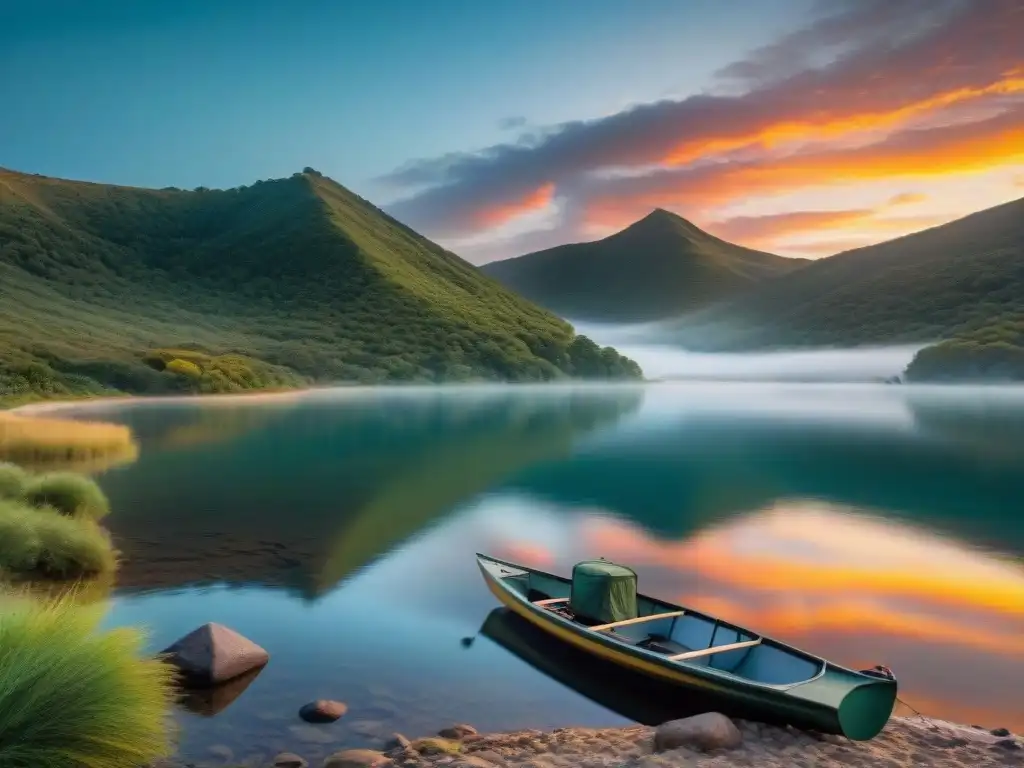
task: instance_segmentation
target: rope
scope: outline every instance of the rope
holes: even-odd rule
[[[896,701],[909,709],[913,714],[921,719],[927,727],[937,732],[942,733],[941,729],[936,725],[928,720],[928,718],[915,708],[897,696]]]

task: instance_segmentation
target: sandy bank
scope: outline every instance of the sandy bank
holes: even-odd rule
[[[841,737],[809,733],[744,721],[734,721],[743,736],[741,746],[731,750],[715,750],[705,753],[686,748],[655,752],[654,728],[643,726],[609,729],[562,728],[550,732],[534,731],[473,736],[462,742],[459,754],[422,755],[398,748],[385,753],[395,766],[409,768],[442,765],[488,768],[486,764],[532,768],[635,768],[654,768],[658,766],[681,766],[787,768],[846,766],[872,767],[931,766],[942,768],[1024,765],[1024,751],[1018,738],[996,736],[987,730],[920,718],[893,718],[880,735],[869,742],[853,742]]]
[[[265,401],[286,400],[322,390],[315,388],[265,391],[262,390],[236,393],[193,395],[146,396],[122,395],[60,400],[43,400],[26,404],[0,412],[25,416],[34,416],[64,410],[83,410],[117,404],[201,402],[205,405],[242,401],[259,403]]]
[[[640,726],[601,729],[561,728],[550,731],[528,730],[505,733],[478,734],[467,726],[454,726],[472,732],[457,738],[430,737],[411,740],[397,734],[378,750],[338,745],[311,751],[301,749],[276,756],[193,762],[161,761],[150,768],[346,768],[547,768],[828,768],[840,767],[867,768],[976,768],[1024,766],[1024,740],[998,729],[993,731],[913,716],[892,718],[882,733],[869,742],[853,742],[844,738],[738,720],[733,721],[742,740],[736,748],[705,751],[686,747],[657,750],[654,727]],[[329,732],[332,724],[315,726]],[[450,737],[452,728],[440,732]]]

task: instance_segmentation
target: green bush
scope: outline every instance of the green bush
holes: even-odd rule
[[[196,363],[178,358],[169,361],[166,365],[165,370],[171,373],[181,375],[193,379],[199,379],[203,374],[202,370]]]
[[[75,605],[72,601],[38,602],[20,596],[0,599],[0,696],[0,764],[6,768],[136,768],[171,753],[167,719],[173,700],[173,671],[167,664],[143,656],[142,636],[130,628],[97,633],[99,613],[94,609]]]
[[[30,478],[24,489],[24,497],[28,504],[35,507],[50,507],[64,515],[99,520],[109,514],[110,508],[108,499],[96,482],[89,477],[71,472],[52,472]]]
[[[21,498],[25,488],[29,480],[29,473],[17,465],[6,462],[0,462],[0,499],[14,499]]]
[[[112,572],[116,567],[116,555],[107,534],[92,520],[65,516],[51,509],[36,509],[15,501],[0,501],[0,570],[18,577],[72,579]]]

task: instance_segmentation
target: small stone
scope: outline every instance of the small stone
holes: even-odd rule
[[[274,757],[273,768],[308,768],[308,762],[301,757],[292,753],[282,753]]]
[[[374,750],[362,749],[349,749],[332,754],[325,759],[322,768],[381,768],[392,764],[392,760],[382,753]]]
[[[304,705],[299,712],[299,716],[304,720],[311,723],[325,723],[334,722],[347,713],[347,705],[341,702],[330,700],[318,700]]]
[[[1003,727],[999,727],[1001,728],[996,728],[989,731],[991,735],[999,737],[1007,737],[1011,735],[1011,732],[1007,729]]]
[[[1007,738],[1006,739],[1002,739],[994,743],[993,747],[1013,751],[1021,750],[1024,749],[1014,738]]]
[[[451,727],[443,729],[438,732],[438,736],[446,739],[461,740],[468,736],[477,735],[477,731],[473,726],[466,724],[457,724]]]
[[[656,728],[654,739],[654,751],[664,751],[685,747],[705,752],[715,749],[734,749],[742,743],[742,734],[729,718],[719,713],[711,712],[664,723]]]
[[[985,730],[984,726],[977,724],[972,724],[971,727],[975,729],[981,730]]]
[[[939,746],[945,748],[954,748],[966,746],[969,744],[968,740],[961,737],[953,737],[938,744]]]

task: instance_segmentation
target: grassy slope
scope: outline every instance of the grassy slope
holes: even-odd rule
[[[569,375],[585,377],[638,377],[639,369],[630,361],[586,343],[566,323],[510,293],[459,258],[426,240],[332,181],[312,172],[226,191],[149,190],[52,179],[0,170],[0,398],[128,392],[219,391],[294,386],[313,381],[543,380]],[[169,374],[161,370],[174,357],[197,362],[203,375]]]
[[[629,227],[605,239],[594,242],[565,245],[484,266],[483,270],[522,295],[566,316],[583,320],[620,322],[654,320],[674,316],[729,295],[746,286],[791,271],[808,262],[802,259],[789,259],[733,245],[712,236],[677,215],[658,209]]]
[[[670,336],[690,348],[716,349],[883,344],[934,340],[970,334],[996,320],[1005,323],[1024,312],[1024,198],[940,226],[881,244],[844,253],[821,260],[742,295],[680,320]]]

